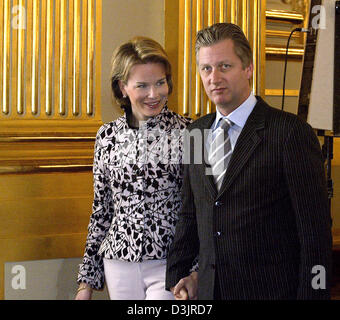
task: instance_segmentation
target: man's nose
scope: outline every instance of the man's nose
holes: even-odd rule
[[[219,69],[213,69],[210,75],[211,77],[210,76],[211,83],[215,84],[220,82],[220,74],[218,70]]]

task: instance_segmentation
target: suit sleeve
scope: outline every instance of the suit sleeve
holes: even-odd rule
[[[167,261],[166,284],[166,288],[168,291],[171,287],[175,286],[180,279],[189,275],[190,271],[193,266],[193,262],[198,255],[199,249],[199,241],[197,232],[196,213],[193,196],[190,185],[189,169],[189,165],[184,165],[184,172],[182,192],[182,198],[183,202],[182,207],[177,224],[173,243],[170,248]]]
[[[300,245],[300,255],[299,278],[297,297],[299,299],[330,299],[331,272],[332,239],[331,228],[331,218],[328,201],[324,167],[322,155],[319,142],[312,128],[307,124],[301,121],[297,121],[291,128],[286,140],[283,150],[283,158],[286,181],[288,186],[292,205],[294,209]]]

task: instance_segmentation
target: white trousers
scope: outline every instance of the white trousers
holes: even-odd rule
[[[109,294],[111,300],[174,300],[173,294],[165,289],[166,260],[148,260],[137,263],[104,258],[104,270],[106,282]]]

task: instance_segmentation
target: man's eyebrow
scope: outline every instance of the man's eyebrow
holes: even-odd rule
[[[232,64],[232,62],[230,60],[226,59],[221,61],[220,61],[215,64],[207,63],[205,63],[199,64],[199,67],[204,66],[209,66],[214,65],[218,66],[222,64]]]

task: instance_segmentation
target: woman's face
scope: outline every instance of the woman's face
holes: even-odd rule
[[[144,64],[139,64],[135,65],[131,68],[128,80],[126,83],[119,81],[120,88],[123,94],[129,97],[131,103],[133,120],[136,121],[144,121],[159,114],[166,103],[168,98],[169,87],[166,79],[165,66],[161,63],[148,63]]]

